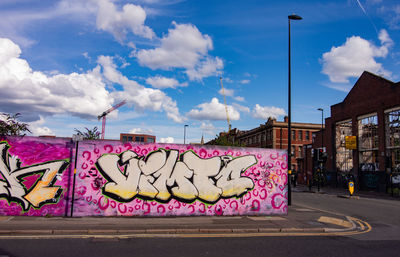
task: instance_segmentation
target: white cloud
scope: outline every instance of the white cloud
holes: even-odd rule
[[[140,6],[132,4],[125,4],[122,8],[122,10],[117,10],[116,5],[112,1],[108,0],[98,0],[97,2],[99,9],[98,8],[97,18],[96,22],[97,28],[111,33],[120,43],[125,39],[126,35],[129,31],[138,36],[150,39],[154,38],[155,34],[153,30],[147,26],[143,25],[146,19],[146,13],[144,9]]]
[[[255,118],[267,120],[270,117],[274,118],[278,118],[278,116],[282,116],[286,114],[286,113],[284,110],[284,109],[276,107],[271,107],[267,106],[263,107],[258,104],[256,104],[253,110],[253,117]]]
[[[249,84],[250,82],[250,80],[246,79],[242,80],[239,82],[242,84]]]
[[[379,37],[382,46],[378,47],[372,43],[358,36],[353,36],[347,39],[343,45],[338,47],[332,47],[331,51],[323,54],[323,58],[322,60],[323,66],[322,73],[328,75],[331,82],[338,83],[348,83],[350,77],[359,77],[364,70],[365,70],[385,76],[390,77],[392,72],[387,71],[383,68],[381,63],[376,62],[375,58],[379,57],[384,58],[388,55],[389,49],[393,44],[393,42],[390,38],[386,30],[380,30]]]
[[[137,56],[139,63],[152,69],[162,69],[167,70],[171,68],[193,68],[203,56],[207,54],[208,50],[211,50],[213,47],[211,38],[207,35],[203,35],[194,25],[188,24],[178,24],[173,21],[174,28],[169,30],[168,34],[161,39],[161,46],[158,48],[147,50],[143,49],[137,52]]]
[[[55,135],[55,133],[49,128],[45,126],[42,126],[45,122],[44,118],[41,115],[40,118],[38,121],[32,122],[29,123],[29,129],[32,133],[34,136],[49,135]]]
[[[235,90],[226,88],[222,89],[222,87],[218,92],[219,94],[223,96],[225,93],[225,96],[228,96],[233,97],[234,95],[234,91]]]
[[[130,130],[129,133],[134,134],[152,134],[154,133],[152,129],[146,129],[138,128],[134,128]]]
[[[222,60],[220,58],[216,57],[215,58],[207,57],[206,59],[202,61],[193,68],[187,70],[186,73],[190,80],[195,80],[199,81],[206,77],[207,77],[220,74],[222,69],[224,65]]]
[[[208,122],[202,122],[200,128],[205,133],[211,135],[215,135],[215,131],[216,129],[213,124],[212,124]]]
[[[236,103],[231,104],[238,110],[242,112],[250,113],[248,112],[250,112],[250,108],[247,107]]]
[[[168,88],[185,87],[189,84],[187,83],[178,83],[180,82],[173,78],[168,78],[161,76],[153,76],[155,77],[150,77],[146,79],[146,83],[150,85],[155,88],[161,89]]]
[[[327,86],[325,87],[331,88],[336,90],[345,92],[349,92],[353,86],[354,85],[352,85],[348,83],[333,83],[327,82],[329,83],[323,82],[322,85]]]
[[[208,51],[213,49],[212,39],[207,35],[203,35],[194,25],[188,24],[178,24],[173,22],[173,28],[169,29],[168,34],[162,38],[160,47],[152,49],[142,49],[136,52],[136,56],[140,65],[148,67],[154,70],[157,69],[169,70],[173,68],[184,68],[190,80],[200,80],[204,77],[210,76],[216,74],[217,71],[223,67],[223,62],[219,57],[213,58],[208,55]]]
[[[107,56],[100,56],[98,59],[98,63],[102,66],[104,77],[111,82],[123,85],[124,91],[115,91],[110,94],[118,100],[126,99],[129,104],[133,104],[137,108],[143,110],[147,109],[148,110],[159,111],[164,110],[169,118],[179,123],[183,122],[184,118],[180,116],[176,102],[174,101],[164,93],[157,89],[147,88],[137,83],[136,81],[130,80],[119,72],[111,57]]]
[[[106,109],[112,107],[113,99],[107,91],[97,68],[82,74],[75,73],[67,74],[48,75],[39,71],[33,71],[28,62],[20,57],[21,51],[18,45],[6,38],[0,38],[0,98],[1,96],[0,108],[5,111],[10,112],[19,112],[23,114],[22,117],[27,120],[39,120],[39,114],[44,115],[51,115],[61,113],[68,113],[75,116],[82,117],[95,117]]]
[[[234,97],[235,100],[240,102],[244,102],[245,100],[245,98],[240,96],[238,96]]]
[[[174,138],[172,137],[168,137],[164,138],[160,138],[160,143],[174,143]]]
[[[200,120],[227,120],[225,105],[219,102],[217,98],[212,98],[211,102],[209,103],[203,103],[197,106],[198,109],[193,109],[186,115],[189,117],[193,119]],[[228,105],[227,107],[230,120],[239,120],[240,118],[240,113],[232,106]]]
[[[222,88],[218,91],[219,94],[223,96],[224,96],[224,93],[226,97],[227,96],[231,97],[237,101],[242,102],[246,101],[245,100],[244,97],[239,96],[235,96],[235,90],[226,88],[225,86],[223,91]]]

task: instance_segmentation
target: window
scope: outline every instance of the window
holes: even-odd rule
[[[400,172],[400,107],[390,110],[385,111],[385,124],[386,146],[386,150],[387,156],[392,168],[392,172]]]
[[[155,142],[154,138],[150,137],[148,137],[147,140],[148,143],[154,143]]]
[[[293,157],[297,157],[296,156],[295,152],[296,154],[295,150],[295,146],[291,146],[292,150],[291,148],[291,154]]]
[[[293,130],[291,131],[292,135],[292,140],[296,140],[296,131]]]
[[[340,171],[350,171],[353,167],[353,155],[352,150],[346,149],[345,146],[345,140],[346,136],[352,136],[352,121],[350,120],[346,120],[348,121],[344,121],[336,123],[335,141],[336,149],[336,168]]]
[[[136,136],[138,137],[135,137],[135,142],[140,142],[140,137]]]
[[[298,136],[300,141],[304,140],[303,139],[303,131],[298,131]]]
[[[310,140],[309,131],[305,131],[305,138],[308,142]]]
[[[358,117],[358,149],[360,154],[359,159],[360,165],[362,171],[366,170],[371,171],[379,169],[377,157],[378,157],[378,147],[379,143],[378,138],[378,129],[377,114],[372,114],[368,116]]]
[[[127,136],[123,136],[122,139],[123,142],[126,142],[127,140]]]
[[[300,159],[303,155],[302,150],[303,152],[303,148],[304,147],[300,146],[298,148],[298,157],[300,157]]]
[[[132,142],[133,140],[132,136],[128,136],[128,142]]]

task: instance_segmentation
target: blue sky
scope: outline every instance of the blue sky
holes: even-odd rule
[[[97,127],[101,130],[101,122],[95,117],[124,99],[128,103],[107,117],[106,138],[117,139],[120,133],[133,132],[155,134],[158,142],[183,143],[183,125],[187,124],[187,142],[199,142],[203,134],[206,141],[228,128],[224,103],[219,77],[222,76],[232,127],[245,130],[257,127],[271,116],[281,120],[287,112],[288,15],[294,13],[303,17],[302,21],[291,21],[292,50],[292,121],[321,123],[321,113],[317,108],[323,108],[325,117],[330,115],[329,106],[342,101],[364,69],[394,81],[399,81],[400,53],[400,2],[396,0],[310,0],[304,1],[288,0],[280,1],[232,0],[228,1],[160,0],[1,0],[0,8],[0,112],[22,113],[22,120],[29,122],[33,135],[53,134],[59,136],[72,136],[75,128],[80,129]]]

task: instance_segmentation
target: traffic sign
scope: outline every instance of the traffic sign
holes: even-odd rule
[[[346,136],[345,139],[345,148],[350,150],[354,150],[357,149],[357,141],[356,136]]]

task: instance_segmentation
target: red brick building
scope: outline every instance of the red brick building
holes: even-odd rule
[[[121,133],[120,136],[120,141],[125,142],[134,142],[151,143],[155,143],[156,141],[156,136],[144,134],[137,134]]]
[[[239,131],[234,139],[242,145],[249,147],[269,148],[280,149],[288,149],[288,119],[286,116],[283,121],[278,121],[273,118],[269,118],[265,124],[261,124],[259,127],[246,131]],[[292,140],[291,144],[292,150],[292,170],[300,172],[304,169],[303,165],[304,151],[304,146],[312,143],[312,133],[321,130],[321,124],[305,123],[291,122]]]
[[[364,72],[360,77],[351,90],[342,102],[331,106],[331,116],[325,120],[326,128],[324,135],[324,139],[327,149],[328,158],[326,164],[326,170],[337,173],[336,179],[340,180],[343,174],[350,172],[354,174],[358,183],[359,189],[373,189],[384,191],[389,188],[390,180],[390,176],[396,177],[400,177],[400,82],[395,83],[369,72]],[[346,136],[356,136],[356,149],[352,150],[346,147]],[[321,142],[315,142],[312,148],[317,148],[321,146]]]

